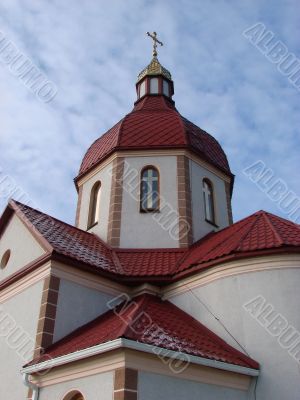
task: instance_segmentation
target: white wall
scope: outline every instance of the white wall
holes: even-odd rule
[[[247,273],[221,279],[197,288],[192,289],[193,295],[189,292],[173,297],[169,300],[197,319],[230,344],[240,350],[232,336],[246,349],[250,356],[260,363],[262,368],[257,387],[257,399],[287,400],[298,400],[300,391],[300,365],[290,355],[287,350],[282,348],[275,337],[270,334],[263,326],[244,309],[243,305],[261,294],[274,308],[275,315],[280,312],[295,329],[300,333],[300,315],[299,311],[300,297],[300,269],[291,269],[287,267],[280,269]],[[224,324],[231,335],[229,335],[219,322],[208,312],[202,302],[209,307],[217,318]]]
[[[44,249],[39,244],[20,220],[17,215],[13,215],[0,241],[0,260],[7,249],[11,249],[11,255],[7,265],[4,269],[0,269],[0,281],[19,270],[27,264],[45,253]]]
[[[81,210],[80,208],[79,227],[80,229],[87,230],[89,210],[90,200],[90,196],[92,188],[95,182],[100,181],[101,183],[100,211],[99,216],[99,223],[88,231],[93,232],[98,235],[105,241],[107,240],[108,220],[109,216],[109,212],[111,189],[111,175],[110,171],[112,167],[112,164],[109,164],[98,172],[91,178],[83,184],[82,191]]]
[[[177,183],[177,160],[176,156],[151,156],[147,157],[126,157],[125,160],[123,190],[123,204],[122,213],[120,247],[127,248],[160,248],[179,247],[177,229],[170,229],[171,225],[177,228],[178,224],[178,206]],[[140,213],[140,204],[139,200],[140,188],[140,175],[142,168],[148,165],[153,165],[159,170],[160,176],[160,195],[161,203],[167,203],[168,207],[161,207],[160,213]],[[163,223],[171,211],[172,213],[170,219],[170,223]]]
[[[190,167],[190,176],[192,200],[192,208],[193,228],[194,242],[213,230],[221,229],[229,225],[229,223],[225,186],[225,182],[219,177],[193,161],[191,159],[189,163]],[[205,220],[204,203],[203,199],[202,182],[204,178],[208,178],[212,182],[214,191],[215,209],[216,223],[219,228],[216,228]]]
[[[177,172],[177,156],[131,156],[124,159],[123,189],[120,248],[174,248],[179,247],[178,234],[178,195]],[[205,177],[211,180],[214,190],[216,222],[220,230],[229,225],[225,183],[220,177],[194,162],[190,159],[189,164],[191,181],[192,209],[194,242],[211,231],[219,229],[205,221],[202,187],[202,181]],[[100,218],[99,223],[88,231],[98,234],[105,242],[107,238],[111,187],[111,164],[104,168],[83,184],[81,206],[79,221],[79,228],[87,230],[91,189],[96,181],[101,180]],[[159,213],[140,213],[140,175],[142,168],[148,165],[152,165],[158,168],[160,175],[160,191],[161,205]]]
[[[54,336],[54,342],[60,339],[77,328],[94,319],[108,310],[107,302],[115,296],[113,296],[94,289],[89,288],[61,278],[56,314],[56,318]]]
[[[0,395],[0,399],[18,400],[27,398],[28,389],[24,386],[20,372],[21,367],[32,359],[34,347],[42,293],[43,287],[43,282],[41,281],[36,284],[28,288],[24,291],[11,298],[4,303],[0,304]]]
[[[65,382],[60,383],[55,385],[45,387],[40,390],[40,395],[39,400],[63,400],[66,395],[73,390],[79,390],[83,395],[85,400],[112,400],[113,396],[113,372],[105,372],[107,373],[98,374]]]
[[[236,390],[219,386],[204,384],[182,379],[176,378],[145,372],[139,372],[138,386],[139,396],[139,400],[155,400],[159,399],[174,400],[181,400],[185,399],[192,400],[198,400],[202,399],[209,400],[247,400],[247,393],[240,390]],[[263,400],[268,400],[264,398]]]

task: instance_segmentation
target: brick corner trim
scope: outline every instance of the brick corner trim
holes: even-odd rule
[[[42,350],[52,344],[54,332],[57,305],[60,282],[60,279],[54,276],[50,275],[44,281],[38,324],[37,329],[36,342],[35,346],[34,357],[40,356]]]
[[[114,379],[114,391],[113,400],[137,400],[138,396],[138,391],[137,387],[138,383],[138,371],[130,368],[123,367],[115,370]]]

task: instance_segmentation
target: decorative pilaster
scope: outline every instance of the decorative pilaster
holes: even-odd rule
[[[78,195],[78,199],[76,213],[75,226],[78,227],[79,225],[80,212],[81,208],[82,198],[82,194],[83,186],[80,186],[79,188]]]
[[[229,182],[225,182],[225,190],[226,194],[227,208],[228,215],[229,225],[233,224],[233,219],[232,210],[231,201],[230,184]]]
[[[113,161],[112,174],[112,179],[110,200],[109,217],[107,240],[108,244],[114,247],[120,247],[121,220],[122,202],[123,184],[124,158],[118,157]]]
[[[177,157],[177,176],[178,198],[179,227],[179,247],[186,247],[190,246],[193,242],[192,220],[191,199],[190,175],[189,170],[189,159],[185,156],[181,155]]]

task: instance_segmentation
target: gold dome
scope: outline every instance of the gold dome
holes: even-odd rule
[[[145,76],[154,75],[161,75],[170,80],[172,80],[171,73],[165,68],[161,65],[157,58],[158,57],[153,57],[152,60],[148,66],[142,70],[138,76],[138,78],[137,82],[141,81]]]

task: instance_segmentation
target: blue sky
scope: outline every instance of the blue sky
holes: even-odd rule
[[[171,71],[175,84],[175,104],[183,115],[216,137],[224,148],[236,178],[233,200],[234,219],[237,220],[262,208],[284,217],[289,217],[270,198],[243,174],[243,169],[260,159],[274,172],[274,177],[280,179],[299,196],[299,123],[300,93],[254,45],[242,35],[244,30],[260,22],[288,47],[288,51],[300,58],[300,13],[298,0],[263,2],[259,0],[235,1],[171,1],[113,0],[109,1],[66,1],[10,0],[0,3],[0,31],[58,87],[58,93],[50,103],[42,103],[0,60],[0,118],[1,122],[0,141],[0,171],[3,176],[7,174],[38,208],[68,222],[74,221],[77,196],[73,182],[85,151],[91,143],[131,110],[135,97],[135,77],[151,59],[151,44],[144,32],[156,30],[164,44],[159,54],[160,62]],[[0,186],[0,212],[4,209],[7,199]]]

